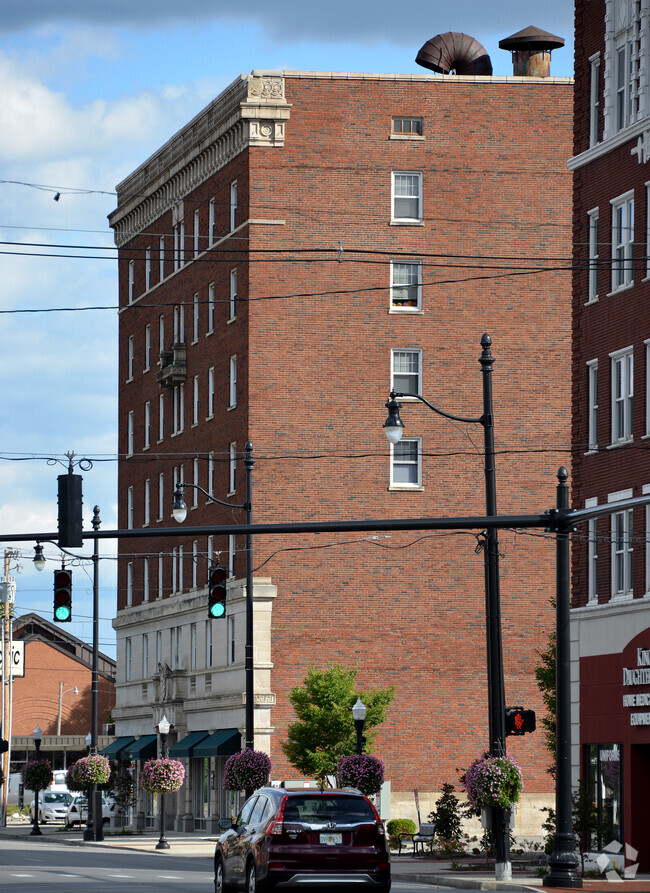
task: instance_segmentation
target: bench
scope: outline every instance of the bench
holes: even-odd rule
[[[419,830],[415,833],[401,832],[398,835],[399,848],[398,855],[401,855],[401,851],[403,843],[411,842],[413,846],[413,850],[412,855],[417,855],[419,845],[423,856],[425,852],[424,847],[425,843],[431,843],[435,835],[435,824],[432,823],[428,824],[420,824]]]

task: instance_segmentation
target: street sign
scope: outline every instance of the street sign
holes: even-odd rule
[[[12,643],[10,664],[12,677],[25,677],[24,656],[24,641],[14,641]],[[4,656],[4,647],[0,642],[0,672],[1,672]]]

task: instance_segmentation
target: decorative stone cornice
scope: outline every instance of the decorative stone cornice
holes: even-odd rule
[[[114,230],[116,246],[121,247],[147,227],[249,146],[276,147],[284,145],[285,122],[290,116],[290,107],[284,95],[284,77],[280,75],[242,75],[143,164],[117,186],[118,206],[109,216],[109,223]]]

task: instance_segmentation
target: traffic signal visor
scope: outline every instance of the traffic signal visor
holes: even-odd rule
[[[209,569],[208,590],[208,616],[212,619],[218,619],[224,617],[226,612],[226,583],[228,575],[227,569],[218,565],[214,565]]]
[[[72,574],[70,570],[64,569],[54,571],[54,620],[57,622],[70,622],[72,610]]]

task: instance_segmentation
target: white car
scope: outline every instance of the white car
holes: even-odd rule
[[[39,814],[38,812],[39,823],[44,824],[48,821],[57,822],[65,822],[67,817],[68,808],[73,796],[66,792],[61,792],[45,790],[39,793]],[[30,820],[33,824],[35,815],[35,798],[31,801],[30,808]]]
[[[83,794],[74,794],[71,800],[67,807],[65,821],[68,828],[78,825],[85,825],[88,817],[88,808],[87,797]],[[107,825],[114,812],[115,805],[113,800],[102,797],[102,824]]]

